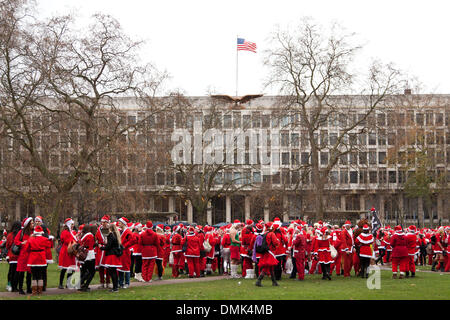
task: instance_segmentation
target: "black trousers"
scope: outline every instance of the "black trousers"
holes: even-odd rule
[[[23,290],[23,285],[25,274],[25,272],[16,272],[17,281],[19,289],[19,290]],[[31,291],[31,287],[32,275],[30,272],[26,272],[26,281],[27,291]]]
[[[43,280],[44,278],[44,274],[46,271],[46,267],[44,266],[40,266],[42,267],[31,267],[31,272],[33,281],[34,280]]]
[[[295,279],[296,278],[297,270],[296,264],[296,260],[293,256],[291,259],[292,259],[293,268],[292,269],[290,276],[291,279]]]
[[[119,289],[118,288],[118,272],[116,267],[108,267],[107,270],[111,278],[113,286],[113,290]]]
[[[12,290],[17,290],[17,280],[16,273],[17,263],[9,263],[8,278],[7,278],[9,283],[10,283]]]
[[[142,273],[142,256],[138,255],[135,255],[134,257],[134,261],[135,265],[134,270],[135,273]]]
[[[260,273],[259,266],[258,268],[259,258],[257,258],[257,260],[254,265],[256,266],[254,266],[255,270],[255,273],[256,277],[259,277]]]
[[[382,266],[384,264],[383,262],[383,258],[386,253],[386,250],[384,249],[379,249],[379,256],[376,261],[376,265],[379,262],[381,262]]]
[[[82,289],[83,288],[88,288],[92,280],[95,275],[95,259],[91,259],[93,260],[88,260],[83,263],[81,267],[80,284]]]
[[[154,259],[157,261],[155,261],[157,266],[158,276],[160,278],[162,277],[163,273],[163,260],[161,259]]]
[[[134,269],[135,259],[136,255],[135,257],[132,253],[131,255],[130,271],[130,276],[133,277],[134,277]]]
[[[274,267],[274,271],[275,279],[277,280],[281,280],[282,272],[283,265],[286,257],[284,256],[280,256],[276,259],[280,262]]]
[[[366,257],[361,257],[360,255],[361,274],[360,272],[361,277],[366,277],[368,274],[368,269],[370,265],[370,258]]]

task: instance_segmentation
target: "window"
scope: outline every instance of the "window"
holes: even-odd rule
[[[351,152],[350,155],[350,164],[353,165],[357,165],[357,163],[358,153],[356,152]]]
[[[253,183],[261,183],[261,173],[259,172],[253,172]]]
[[[269,128],[270,124],[270,115],[268,114],[262,114],[262,128]]]
[[[239,112],[233,112],[233,127],[236,128],[241,128],[241,113]]]
[[[371,132],[370,134],[369,132],[369,145],[376,145],[377,141],[376,133],[375,132]]]
[[[379,172],[379,183],[381,184],[385,184],[387,180],[386,179],[386,170],[384,169],[380,169]]]
[[[356,171],[350,171],[350,183],[358,183],[358,172]]]
[[[283,132],[281,134],[281,146],[284,147],[288,147],[289,145],[289,133]]]
[[[162,172],[158,172],[157,175],[157,185],[164,185],[165,183],[165,174]]]
[[[348,165],[348,154],[344,154],[340,156],[340,164],[343,165]]]
[[[232,126],[232,119],[231,115],[224,115],[224,128],[231,128]]]
[[[441,113],[436,113],[436,117],[435,122],[436,120],[436,126],[442,126],[443,124],[443,114]]]
[[[359,164],[362,165],[366,165],[367,163],[367,152],[360,152],[359,155]]]
[[[330,183],[334,184],[338,184],[338,172],[336,171],[331,171],[330,174]]]
[[[377,122],[378,126],[385,126],[386,124],[386,115],[383,113],[378,113],[377,116]]]
[[[301,155],[301,164],[304,165],[305,165],[309,164],[309,153],[305,152],[302,152]]]
[[[389,183],[396,183],[397,181],[397,176],[396,171],[388,171],[389,179]]]
[[[378,164],[385,164],[386,162],[386,152],[378,152]]]
[[[422,113],[416,113],[416,124],[419,126],[423,126],[424,124],[424,114]]]
[[[291,136],[291,145],[294,147],[298,147],[299,145],[299,134],[297,133],[292,133]]]
[[[348,176],[348,170],[341,170],[340,173],[340,183],[343,184],[348,184],[349,181]]]
[[[292,151],[291,154],[291,164],[294,165],[298,165],[300,164],[299,159],[299,152],[297,151]]]
[[[256,112],[252,113],[252,127],[255,128],[260,128],[261,126],[261,116],[259,112]]]
[[[280,184],[280,172],[276,172],[278,173],[273,174],[272,179],[272,184]]]
[[[321,165],[328,165],[328,156],[329,158],[328,152],[320,152],[320,159]]]
[[[369,183],[374,184],[376,184],[378,180],[377,173],[377,171],[369,171]]]
[[[396,145],[396,136],[395,132],[389,132],[388,135],[388,145]]]
[[[367,171],[365,170],[360,170],[359,175],[359,179],[360,179],[359,183],[362,184],[366,184],[367,182]]]
[[[289,165],[289,152],[283,152],[282,155],[282,165]]]
[[[428,126],[432,126],[434,125],[433,120],[434,120],[433,117],[433,113],[431,112],[427,112],[426,115],[426,125]]]
[[[243,115],[243,129],[246,129],[251,127],[251,116],[249,115]]]
[[[382,129],[379,129],[378,132],[378,145],[383,146],[387,145],[386,144],[386,130]]]

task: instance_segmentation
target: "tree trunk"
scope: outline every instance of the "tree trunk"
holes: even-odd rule
[[[57,234],[60,221],[61,214],[63,210],[64,196],[61,192],[57,192],[53,201],[53,204],[51,209],[50,210],[50,215],[48,216],[49,224],[50,229],[52,234],[56,235]]]

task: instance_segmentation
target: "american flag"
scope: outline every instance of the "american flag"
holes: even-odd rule
[[[249,51],[256,53],[256,43],[246,41],[245,39],[241,38],[237,38],[237,49],[238,51],[242,50]]]

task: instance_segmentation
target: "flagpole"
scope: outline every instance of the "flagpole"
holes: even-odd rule
[[[238,47],[237,43],[238,39],[238,35],[237,34],[236,41],[236,98],[238,95]]]

